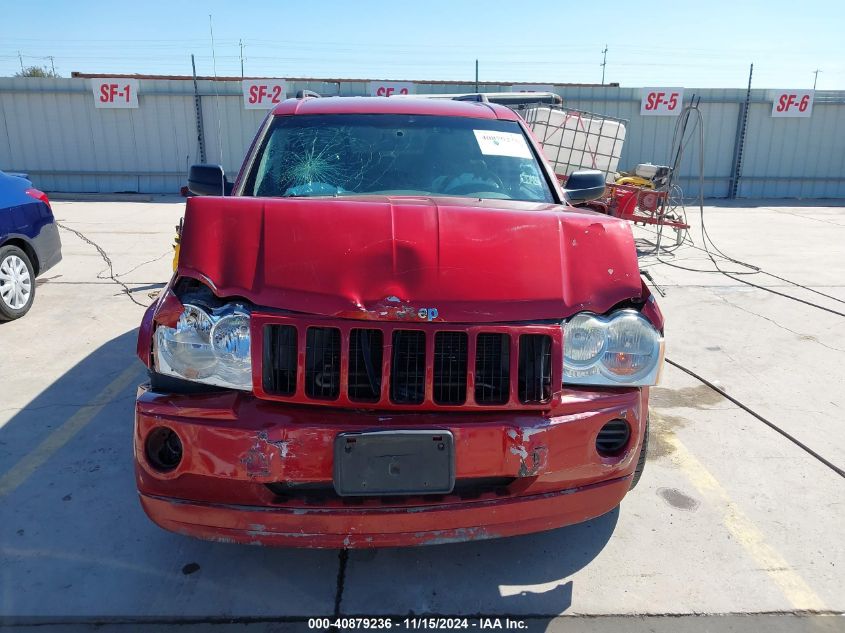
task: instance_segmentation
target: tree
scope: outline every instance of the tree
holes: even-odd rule
[[[26,77],[49,78],[57,78],[61,76],[55,71],[45,67],[35,66],[29,66],[20,71],[15,73],[14,77]]]

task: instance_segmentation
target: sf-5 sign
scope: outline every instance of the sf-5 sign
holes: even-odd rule
[[[268,109],[281,103],[285,98],[285,81],[280,79],[265,79],[261,80],[243,80],[242,85],[244,104],[244,109]]]
[[[138,108],[138,95],[139,81],[135,79],[115,78],[100,78],[91,80],[91,84],[96,108]]]
[[[773,103],[771,117],[810,117],[812,113],[814,94],[814,90],[793,90],[789,91],[772,91],[771,94]]]
[[[649,115],[677,116],[683,108],[683,88],[643,88],[640,115]]]

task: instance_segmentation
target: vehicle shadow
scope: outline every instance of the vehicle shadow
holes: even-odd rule
[[[132,459],[133,408],[136,386],[145,379],[144,369],[134,354],[137,333],[133,330],[114,338],[93,351],[7,420],[0,429],[0,618],[14,616],[106,618],[132,618],[148,616],[189,617],[275,616],[332,613],[336,591],[338,560],[337,551],[271,550],[204,542],[163,531],[148,520],[138,502]]]
[[[530,616],[534,626],[566,612],[572,606],[574,582],[570,577],[594,560],[608,542],[618,521],[619,507],[604,515],[581,524],[531,535],[490,540],[416,548],[396,548],[376,550],[352,550],[349,555],[341,610],[344,614],[361,615],[370,613],[468,615],[478,615],[518,618]]]
[[[589,563],[600,552],[614,531],[618,510],[579,526],[525,537],[408,549],[349,551],[343,575],[338,572],[346,555],[335,550],[266,549],[201,541],[163,531],[148,520],[138,504],[132,461],[133,406],[136,387],[146,376],[134,353],[137,332],[133,329],[106,342],[50,384],[20,410],[4,410],[0,399],[0,624],[9,624],[22,617],[37,617],[47,622],[76,617],[84,622],[135,621],[139,618],[198,618],[204,621],[258,617],[282,623],[286,618],[331,615],[339,601],[340,613],[555,614],[565,612],[572,604],[572,574]]]

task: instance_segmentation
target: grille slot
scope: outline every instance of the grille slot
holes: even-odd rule
[[[393,402],[399,404],[419,404],[423,402],[425,390],[426,353],[425,346],[425,333],[421,331],[394,330],[392,340],[392,352],[390,378],[390,397]]]
[[[351,329],[350,334],[349,349],[348,394],[351,400],[366,402],[375,402],[380,399],[382,379],[383,337],[382,331],[373,329]]]
[[[433,379],[433,399],[437,404],[450,405],[462,405],[466,400],[467,367],[468,359],[468,338],[465,332],[436,332],[435,337],[434,366]]]
[[[527,404],[534,404],[548,401],[551,397],[551,336],[539,334],[526,334],[520,336],[519,342],[518,377],[518,395],[521,402]]]
[[[292,396],[296,390],[297,368],[297,331],[294,326],[282,325],[267,325],[264,330],[263,353],[263,385],[264,391],[275,395]]]
[[[493,405],[499,405],[507,403],[510,397],[510,336],[506,334],[486,333],[480,333],[476,340],[475,387],[475,399],[478,404]]]
[[[309,327],[306,334],[305,393],[310,398],[332,400],[338,398],[340,391],[340,331],[334,328]]]

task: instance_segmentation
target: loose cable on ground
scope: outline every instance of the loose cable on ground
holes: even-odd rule
[[[774,430],[832,470],[841,477],[845,478],[845,470],[835,465],[792,435],[787,432],[777,425],[756,412],[735,398],[713,383],[691,370],[678,363],[665,357],[665,362],[675,367],[699,381]]]

